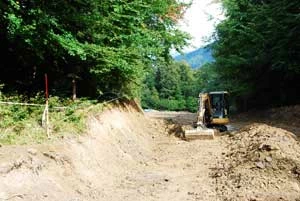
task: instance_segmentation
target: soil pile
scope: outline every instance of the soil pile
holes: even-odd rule
[[[265,124],[252,124],[235,133],[232,133],[230,137],[223,137],[227,143],[228,153],[223,152],[224,160],[220,162],[218,166],[213,172],[212,176],[217,179],[217,193],[222,200],[265,200],[263,201],[272,200],[290,200],[300,201],[300,145],[293,134],[285,130],[269,126]]]
[[[233,116],[232,120],[238,124],[234,126],[239,128],[245,125],[253,123],[264,123],[273,126],[282,128],[291,132],[300,137],[300,105],[293,105],[291,106],[287,106],[268,109],[262,110],[252,110],[245,113],[240,114],[236,115]]]
[[[300,121],[300,105],[294,105],[292,106],[288,106],[284,107],[274,108],[267,110],[269,111],[271,120],[279,120],[289,122],[294,126],[299,125]]]

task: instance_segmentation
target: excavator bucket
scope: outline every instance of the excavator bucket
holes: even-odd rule
[[[184,133],[184,139],[189,140],[206,139],[214,139],[214,137],[217,133],[218,131],[214,129],[198,127],[197,128],[190,130],[185,130]]]

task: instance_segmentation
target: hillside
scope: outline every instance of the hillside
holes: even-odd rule
[[[181,55],[175,57],[174,59],[177,61],[186,61],[192,68],[196,68],[200,67],[206,63],[212,62],[214,60],[212,56],[212,52],[210,48],[204,47],[206,48],[201,47],[203,48],[200,48],[191,52]]]

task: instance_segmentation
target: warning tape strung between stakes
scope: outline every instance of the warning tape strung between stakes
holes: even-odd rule
[[[12,102],[8,102],[0,101],[0,104],[13,105],[29,106],[42,107],[46,106],[44,105],[46,104],[40,104],[28,103]],[[52,107],[55,109],[64,109],[68,107],[66,107]]]
[[[0,104],[9,105],[15,105],[28,106],[41,107],[45,107],[45,104],[41,104],[27,103],[14,102],[10,102],[0,101]],[[104,104],[116,101],[117,100],[123,98],[123,96],[122,96],[106,101],[102,102],[102,104]],[[68,107],[64,106],[56,107],[58,106],[54,107],[51,107],[51,109],[65,109]]]

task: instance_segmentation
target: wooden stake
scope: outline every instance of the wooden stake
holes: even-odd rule
[[[74,77],[72,80],[72,100],[75,101],[76,99],[76,81]]]
[[[49,120],[49,110],[48,95],[49,97],[48,90],[48,77],[46,73],[45,76],[45,94],[46,104],[45,108],[46,124],[46,129],[47,137],[50,138]]]

